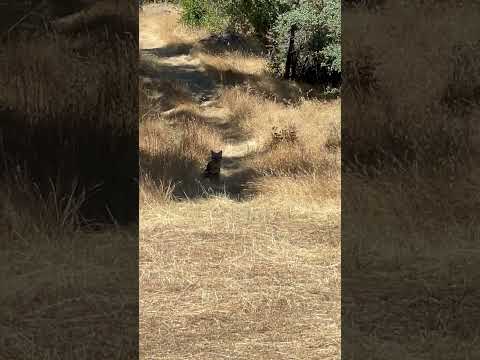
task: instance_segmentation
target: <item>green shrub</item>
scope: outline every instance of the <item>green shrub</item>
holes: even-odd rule
[[[297,53],[297,78],[313,82],[319,82],[335,86],[339,85],[341,69],[341,35],[340,0],[325,1],[323,8],[312,2],[306,2],[279,16],[272,29],[273,49],[271,62],[275,72],[280,73],[284,70],[283,66],[287,55],[291,26],[296,25],[298,29],[295,38],[295,46]]]
[[[221,31],[225,29],[229,21],[224,8],[222,2],[214,3],[208,0],[179,0],[182,8],[182,21],[186,24],[192,26],[199,26],[204,27],[211,31]]]
[[[237,29],[239,27],[245,31],[250,31],[256,33],[258,36],[263,37],[269,32],[277,19],[279,15],[289,10],[291,6],[290,1],[282,0],[226,0],[224,8],[227,16],[230,18],[231,26],[236,25]]]
[[[200,26],[204,25],[206,15],[208,10],[207,6],[207,2],[203,0],[182,0],[181,5],[183,10],[182,15],[182,19],[186,24],[194,26]]]
[[[271,66],[275,73],[279,74],[283,72],[288,50],[289,39],[291,26],[296,25],[299,29],[296,34],[295,39],[297,54],[296,74],[298,79],[321,83],[336,86],[340,85],[341,63],[341,5],[340,0],[325,0],[321,2],[313,0],[219,0],[214,2],[210,0],[180,0],[183,10],[182,19],[186,24],[194,26],[202,26],[214,31],[233,30],[254,34],[272,47]]]

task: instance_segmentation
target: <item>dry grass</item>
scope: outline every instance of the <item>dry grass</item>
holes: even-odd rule
[[[228,52],[218,55],[214,55],[199,51],[197,51],[193,54],[201,61],[202,65],[208,67],[216,69],[220,73],[226,73],[230,72],[235,73],[240,73],[244,75],[253,75],[262,76],[265,72],[267,63],[266,59],[262,57],[258,57],[243,53],[238,51]]]
[[[153,208],[142,206],[141,219],[141,261],[140,265],[141,301],[141,358],[152,359],[158,356],[171,359],[192,358],[232,357],[240,359],[257,358],[337,358],[339,347],[339,295],[340,285],[339,272],[338,213],[335,209],[337,204],[314,205],[308,209],[297,203],[283,200],[259,199],[253,202],[241,203],[221,197],[197,202],[173,203]]]
[[[474,90],[480,81],[478,63],[472,60],[478,56],[479,48],[476,35],[480,29],[473,15],[478,9],[478,5],[462,7],[446,2],[442,5],[426,4],[422,6],[409,5],[387,1],[385,9],[379,12],[371,12],[363,8],[344,12],[345,33],[353,35],[345,39],[345,76],[348,80],[342,93],[351,99],[349,106],[345,108],[344,117],[349,120],[344,132],[345,139],[351,142],[344,151],[354,150],[359,156],[371,150],[375,144],[399,158],[407,152],[415,152],[415,158],[421,167],[428,168],[440,158],[452,156],[467,157],[478,145],[480,129],[476,120],[479,102]],[[453,28],[450,16],[463,19],[464,26]],[[445,6],[452,8],[448,15],[440,10]],[[403,15],[397,21],[392,22],[395,13]],[[420,26],[412,26],[411,22],[414,17]],[[455,108],[464,103],[460,112]],[[436,33],[444,34],[440,41]],[[397,46],[389,46],[393,42],[397,42]],[[403,54],[419,54],[410,57]]]
[[[371,70],[370,74],[356,72],[347,66],[346,75],[349,79],[343,94],[349,105],[344,107],[343,117],[345,126],[342,133],[349,146],[343,144],[344,158],[349,165],[353,165],[353,155],[360,155],[359,167],[352,166],[352,175],[355,182],[366,184],[372,181],[372,190],[365,186],[362,190],[377,192],[374,188],[391,186],[392,196],[399,196],[398,200],[404,208],[402,212],[408,218],[414,212],[420,211],[419,204],[410,197],[393,193],[397,191],[415,190],[425,203],[425,210],[440,218],[446,214],[436,207],[446,201],[457,201],[466,206],[473,198],[457,193],[453,189],[465,187],[464,179],[470,179],[470,186],[475,187],[476,170],[472,165],[477,157],[479,125],[475,119],[479,110],[479,104],[470,90],[479,85],[478,70],[468,59],[478,53],[478,47],[471,45],[470,52],[460,51],[452,52],[452,49],[475,43],[479,26],[472,16],[477,6],[459,7],[447,1],[440,5],[426,4],[421,6],[407,5],[386,1],[385,8],[379,12],[371,12],[364,8],[346,11],[344,15],[347,34],[356,34],[345,47],[346,63],[362,63]],[[451,107],[444,96],[459,96],[456,101],[465,101],[463,112]],[[450,20],[453,11],[458,18],[465,19],[465,26],[453,28]],[[418,23],[425,29],[410,26],[413,13],[425,20]],[[463,87],[465,92],[461,94],[447,91],[453,87]],[[394,13],[404,14],[396,23],[390,23]],[[401,55],[403,51],[420,55],[411,59]],[[415,187],[399,190],[400,185],[406,182]],[[420,189],[427,184],[431,187],[427,196]],[[435,34],[440,31],[446,35],[439,41]],[[450,8],[449,16],[440,10],[445,7]],[[372,160],[384,160],[385,164],[374,164]],[[377,176],[373,179],[363,176],[373,173]],[[368,89],[367,78],[375,85]],[[371,160],[366,154],[367,150],[374,154]],[[390,155],[390,158],[382,158],[381,153]],[[369,89],[372,96],[363,96]],[[393,42],[398,43],[395,47],[387,46]],[[471,74],[467,85],[466,74]],[[438,191],[441,183],[444,191]],[[373,150],[372,143],[378,148]],[[425,44],[429,44],[427,52]]]
[[[301,99],[296,105],[282,103],[247,85],[219,88],[213,104],[203,106],[179,101],[175,109],[164,113],[157,111],[146,112],[140,131],[141,166],[140,195],[140,278],[141,359],[206,359],[230,357],[238,359],[338,359],[340,346],[340,156],[338,144],[340,125],[340,101],[327,102]],[[263,72],[265,61],[250,55],[211,54],[197,47],[191,55],[201,60],[197,67],[211,67],[209,74],[222,83],[215,74],[237,73],[247,77],[255,74],[260,82],[270,81]],[[221,187],[201,178],[201,174],[211,150],[224,150],[224,164]],[[272,127],[282,127],[295,126],[299,142],[271,147]],[[149,36],[150,27],[141,28],[141,36]],[[180,43],[190,41],[188,37],[174,40]],[[149,11],[146,6],[144,16],[154,16]],[[178,26],[167,21],[168,27]]]
[[[474,89],[480,85],[478,63],[470,60],[478,56],[478,38],[479,24],[473,15],[478,12],[478,4],[459,5],[452,1],[412,3],[384,1],[385,9],[370,11],[363,7],[342,12],[344,39],[343,52],[347,82],[342,90],[343,111],[342,154],[346,166],[342,176],[342,200],[347,206],[342,207],[342,278],[344,349],[347,356],[387,359],[450,359],[464,357],[478,357],[479,352],[476,337],[478,333],[478,273],[469,264],[478,263],[478,218],[474,209],[479,207],[478,191],[480,186],[478,170],[472,164],[478,163],[478,116],[479,104]],[[462,19],[462,27],[452,22],[451,18]]]
[[[138,214],[135,204],[137,200],[136,184],[131,180],[136,176],[138,139],[135,96],[137,92],[136,45],[120,39],[102,44],[96,43],[81,54],[72,47],[72,40],[59,34],[46,33],[30,38],[11,38],[2,43],[0,54],[0,139],[0,266],[1,280],[0,297],[1,359],[89,359],[98,357],[130,359],[138,346],[137,276],[137,227],[133,225],[124,228],[112,225],[112,215],[121,223],[134,221]],[[111,222],[103,226],[97,222]]]
[[[23,182],[15,185],[2,183],[0,195],[0,226],[2,247],[0,253],[2,278],[0,296],[0,325],[4,331],[0,343],[3,359],[31,359],[33,354],[38,358],[47,358],[59,353],[63,359],[93,358],[99,352],[124,359],[130,358],[138,346],[135,335],[138,331],[136,325],[137,312],[134,305],[137,300],[136,276],[137,256],[132,256],[137,250],[137,235],[134,228],[120,228],[106,227],[94,232],[85,231],[75,226],[76,205],[81,204],[81,199],[74,199],[69,207],[52,193],[48,200],[35,197],[30,184]],[[104,344],[107,336],[111,344]]]
[[[140,13],[139,21],[139,25],[142,30],[140,37],[140,48],[149,48],[151,43],[156,44],[160,42],[165,45],[180,44],[193,44],[207,35],[207,32],[197,29],[192,29],[182,24],[178,21],[179,15],[178,9],[164,4],[148,6],[148,11],[144,11]]]

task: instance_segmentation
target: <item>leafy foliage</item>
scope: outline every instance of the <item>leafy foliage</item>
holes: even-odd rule
[[[274,72],[280,75],[284,70],[285,61],[287,56],[291,28],[294,24],[298,29],[295,36],[295,44],[297,60],[295,70],[298,79],[336,86],[340,85],[341,63],[341,0],[324,0],[320,2],[316,0],[220,0],[214,2],[210,0],[181,0],[184,23],[195,26],[203,26],[215,31],[234,30],[246,33],[253,33],[270,45],[271,49],[271,66]]]
[[[217,3],[207,0],[179,0],[183,10],[182,15],[182,19],[187,25],[204,27],[212,31],[220,31],[226,28],[228,24],[229,18],[225,16],[225,6],[224,2],[220,1]]]
[[[307,1],[279,16],[272,29],[273,48],[272,55],[272,67],[279,74],[281,70],[287,55],[290,30],[293,25],[297,26],[298,30],[295,35],[296,53],[298,61],[297,68],[298,77],[311,82],[319,82],[331,85],[339,85],[341,69],[341,34],[340,11],[340,0],[325,1],[323,8],[312,2]]]
[[[242,28],[246,30],[255,32],[257,35],[262,36],[266,35],[272,27],[279,15],[289,10],[290,6],[289,1],[281,0],[226,0],[227,4],[225,8],[231,22],[241,25]]]

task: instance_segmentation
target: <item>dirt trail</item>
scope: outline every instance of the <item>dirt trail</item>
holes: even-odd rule
[[[190,93],[192,100],[200,105],[201,113],[212,119],[209,125],[222,135],[224,144],[223,148],[222,179],[219,184],[211,183],[207,180],[205,185],[215,190],[221,190],[235,197],[240,196],[244,187],[252,175],[252,171],[244,166],[243,160],[256,149],[257,144],[254,139],[240,139],[235,127],[225,115],[226,109],[217,106],[213,100],[222,86],[209,76],[199,60],[191,55],[192,45],[183,43],[170,45],[158,36],[159,28],[162,24],[162,18],[167,16],[176,10],[164,5],[144,6],[140,19],[140,75],[144,82],[157,82],[174,81],[180,83]],[[165,111],[170,115],[174,115],[176,108]],[[158,95],[168,97],[169,93]]]
[[[145,6],[140,19],[140,45],[141,55],[140,76],[149,81],[165,81],[172,80],[182,82],[191,93],[193,99],[199,101],[204,101],[209,99],[216,93],[218,86],[208,75],[198,59],[191,56],[190,52],[192,48],[192,44],[181,44],[169,45],[158,36],[160,26],[162,26],[162,17],[167,16],[175,10],[165,5]]]

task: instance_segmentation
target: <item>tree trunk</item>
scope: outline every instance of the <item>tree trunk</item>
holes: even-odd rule
[[[295,24],[291,26],[290,33],[289,46],[287,54],[286,62],[285,67],[284,79],[288,80],[294,78],[295,78],[295,73],[296,73],[295,69],[297,61],[296,62],[295,47],[295,33],[297,29],[297,27]]]

